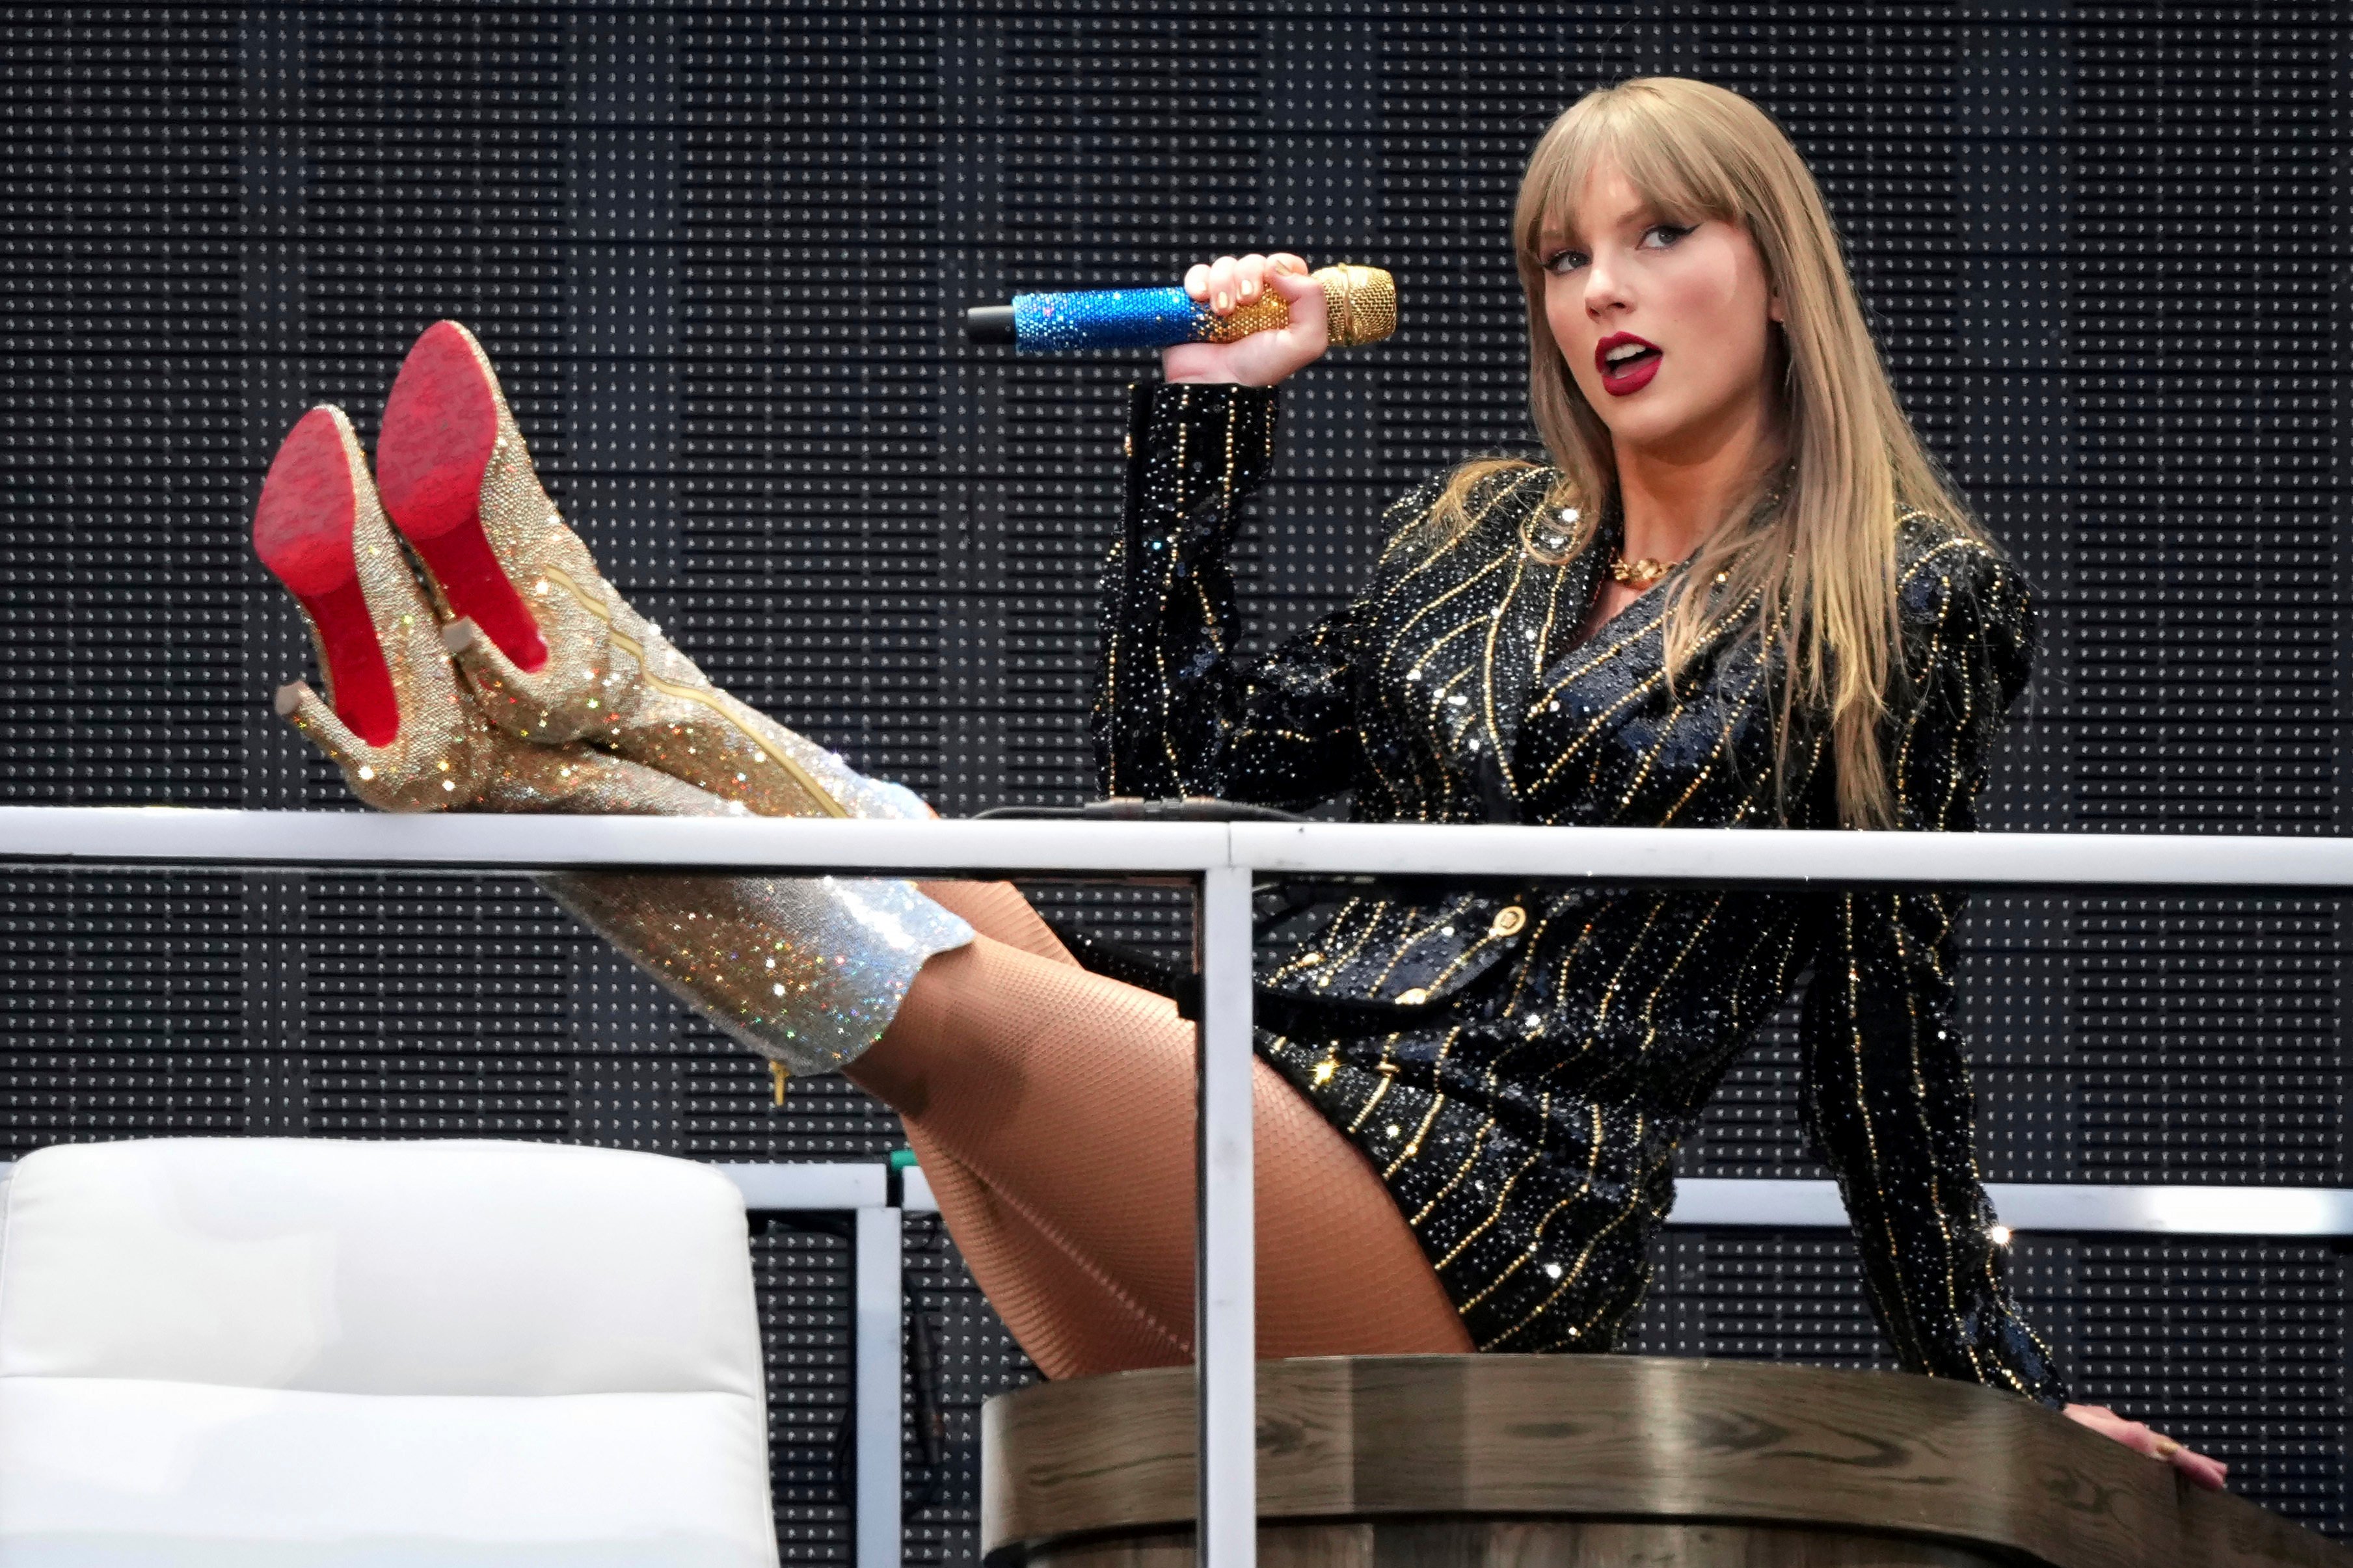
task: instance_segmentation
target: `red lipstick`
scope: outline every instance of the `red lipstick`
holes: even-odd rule
[[[1595,363],[1605,389],[1615,395],[1628,395],[1646,386],[1656,374],[1663,351],[1637,335],[1621,331],[1604,336],[1596,345]],[[1626,345],[1636,345],[1646,352],[1612,366],[1608,355]]]

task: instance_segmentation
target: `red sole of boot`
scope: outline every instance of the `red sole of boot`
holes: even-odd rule
[[[397,700],[358,578],[353,544],[356,500],[346,451],[332,414],[316,408],[301,419],[279,449],[264,482],[253,522],[253,545],[263,564],[295,596],[317,628],[327,662],[326,676],[337,717],[367,744],[380,748],[393,742],[400,729]]]
[[[385,510],[433,574],[453,615],[470,619],[520,670],[535,671],[546,663],[547,650],[535,619],[495,557],[480,515],[480,489],[498,434],[497,405],[489,378],[461,330],[441,321],[425,331],[403,362],[386,403],[377,447],[376,481]]]

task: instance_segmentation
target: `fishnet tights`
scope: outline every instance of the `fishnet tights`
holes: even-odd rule
[[[931,959],[881,1041],[847,1068],[849,1078],[898,1111],[960,1252],[1018,1343],[1049,1378],[1190,1362],[1193,1301],[1195,1034],[1166,999],[1081,969],[1009,884],[924,883],[922,888],[983,933],[974,943]],[[1461,1321],[1400,1214],[1366,1159],[1264,1062],[1255,1062],[1259,1356],[1471,1352]]]

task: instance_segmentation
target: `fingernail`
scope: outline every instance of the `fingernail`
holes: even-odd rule
[[[1227,291],[1221,290],[1216,295],[1215,303],[1215,309],[1221,312],[1229,308],[1229,297]]]

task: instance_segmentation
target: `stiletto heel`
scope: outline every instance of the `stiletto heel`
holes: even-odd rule
[[[498,652],[505,677],[492,717],[522,738],[551,744],[607,731],[616,719],[608,689],[636,681],[636,659],[614,639],[615,600],[585,545],[564,522],[539,481],[524,442],[485,353],[464,326],[444,320],[425,330],[405,357],[386,402],[377,456],[377,476],[391,521],[416,549],[450,619],[470,622]]]
[[[561,526],[533,470],[497,382],[471,333],[455,322],[442,321],[427,329],[404,360],[386,402],[375,474],[385,506],[397,527],[425,562],[451,615],[475,623],[522,672],[543,669],[550,653],[535,618],[504,570],[488,531],[493,521],[507,533],[510,554],[550,521]],[[516,459],[492,477],[491,465],[511,441]]]
[[[334,712],[354,736],[371,747],[390,746],[399,731],[398,702],[361,584],[354,542],[357,496],[350,427],[341,410],[322,405],[305,414],[282,443],[265,479],[253,521],[253,546],[263,563],[297,599],[311,634],[323,675],[335,697]]]
[[[585,739],[763,815],[910,817],[927,811],[908,791],[861,777],[838,756],[723,692],[605,581],[588,550],[549,501],[489,361],[473,336],[455,321],[438,321],[422,332],[404,362],[386,404],[376,468],[389,516],[421,557],[450,619],[448,644],[494,724],[542,745]]]
[[[441,643],[440,630],[384,515],[351,424],[340,409],[322,405],[299,420],[273,460],[256,509],[252,533],[257,555],[296,599],[314,644],[328,696],[298,680],[278,689],[273,706],[339,765],[353,794],[370,805],[392,811],[493,809],[690,815],[737,809],[658,771],[581,747],[546,748],[523,744],[491,726],[466,698]]]

